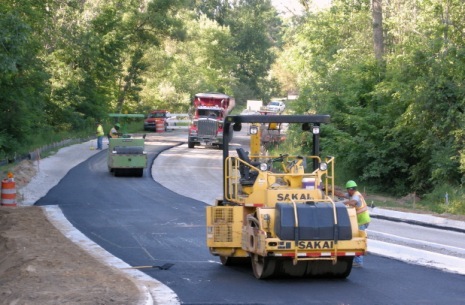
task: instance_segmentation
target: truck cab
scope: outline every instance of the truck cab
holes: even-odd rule
[[[223,120],[234,106],[234,99],[226,94],[220,93],[197,93],[194,97],[191,113],[192,120],[188,132],[188,147],[193,148],[197,145],[207,145],[216,146],[221,149],[223,146]]]
[[[154,110],[149,113],[147,117],[144,121],[144,130],[148,131],[151,130],[156,131],[162,131],[160,130],[166,131],[168,125],[167,120],[169,117],[170,112],[166,110]],[[157,126],[158,126],[158,130],[157,130]]]

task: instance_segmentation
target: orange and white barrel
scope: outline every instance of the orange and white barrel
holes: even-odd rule
[[[156,132],[164,132],[165,130],[165,122],[163,121],[157,121],[156,124]]]
[[[14,180],[8,179],[4,179],[3,181],[2,179],[1,190],[1,205],[4,206],[16,206],[16,191],[15,184]]]

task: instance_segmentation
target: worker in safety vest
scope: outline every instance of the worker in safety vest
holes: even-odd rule
[[[108,138],[117,138],[119,137],[119,133],[120,125],[119,123],[116,123],[112,128],[109,133],[108,136]]]
[[[347,193],[343,193],[338,191],[333,192],[336,196],[345,198],[347,199],[342,202],[346,205],[355,207],[358,221],[359,229],[363,231],[367,229],[371,220],[368,210],[368,207],[361,193],[357,189],[357,185],[355,181],[349,180],[346,184]],[[355,256],[353,266],[356,267],[363,267],[363,256]]]
[[[102,150],[103,144],[104,131],[101,123],[99,121],[97,124],[96,134],[97,138],[97,150]]]

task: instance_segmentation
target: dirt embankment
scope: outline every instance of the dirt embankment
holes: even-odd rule
[[[18,205],[18,207],[0,206],[0,304],[16,305],[27,304],[90,304],[137,304],[141,295],[135,284],[120,271],[100,262],[68,239],[49,222],[40,207],[33,206],[23,207]],[[17,201],[21,202],[21,187],[28,183],[35,174],[35,168],[32,162],[24,161],[14,169],[17,190]]]

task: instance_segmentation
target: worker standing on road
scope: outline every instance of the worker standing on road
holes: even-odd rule
[[[117,138],[119,137],[119,133],[120,125],[119,123],[116,123],[112,128],[109,133],[108,136],[109,140],[111,138]]]
[[[368,227],[371,220],[368,210],[368,207],[361,193],[357,189],[357,185],[355,181],[349,180],[346,184],[347,193],[343,193],[338,191],[334,191],[334,195],[345,198],[347,199],[342,202],[346,205],[355,207],[357,215],[359,230],[365,231]],[[356,256],[354,260],[353,267],[363,267],[363,256]]]
[[[97,125],[96,135],[97,137],[97,150],[102,150],[103,144],[104,131],[102,126],[100,122],[98,122]]]

